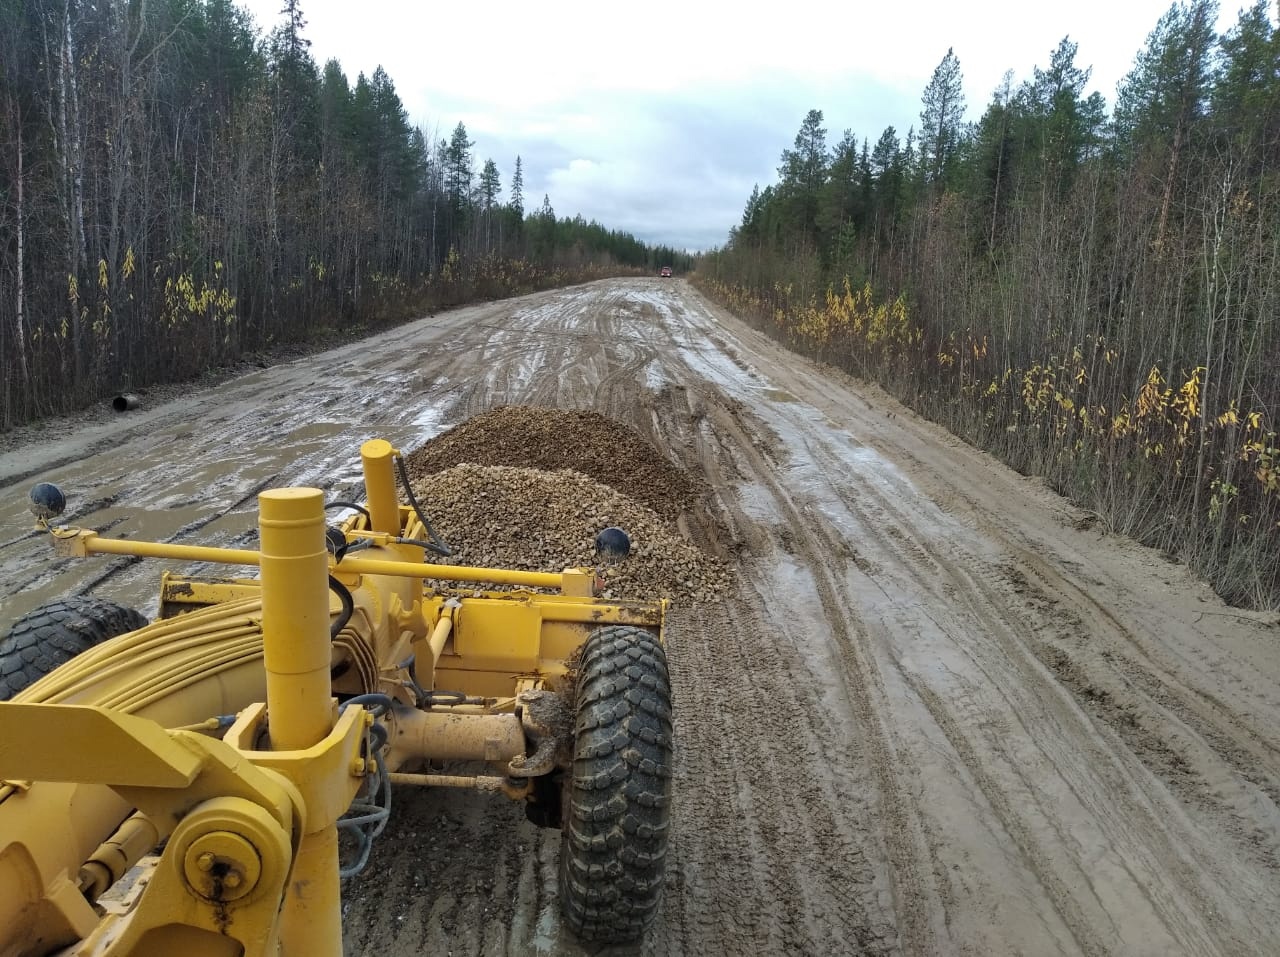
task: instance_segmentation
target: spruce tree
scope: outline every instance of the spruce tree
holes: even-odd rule
[[[922,96],[921,128],[919,142],[920,163],[926,183],[940,183],[950,173],[962,133],[962,122],[965,108],[960,65],[952,47],[936,68]]]

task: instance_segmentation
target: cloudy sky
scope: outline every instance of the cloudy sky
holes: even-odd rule
[[[949,47],[959,58],[970,119],[977,120],[1007,70],[1018,84],[1044,65],[1064,35],[1078,44],[1077,66],[1092,67],[1091,87],[1113,104],[1117,85],[1170,2],[1163,0],[1075,0],[1063,3],[1030,3],[1025,0],[925,0],[860,3],[847,0],[730,0],[634,4],[571,0],[476,0],[470,3],[417,0],[301,0],[316,62],[338,59],[351,82],[381,65],[391,77],[412,121],[434,139],[448,136],[460,120],[475,143],[476,168],[494,158],[507,188],[517,155],[522,156],[526,208],[538,206],[546,193],[558,216],[580,215],[648,241],[696,251],[724,244],[754,186],[775,182],[780,153],[791,145],[808,109],[822,110],[831,145],[848,129],[873,143],[890,124],[903,136],[919,122],[921,92]],[[266,32],[278,22],[282,0],[240,0]],[[1234,24],[1240,1],[1224,0],[1220,30]]]

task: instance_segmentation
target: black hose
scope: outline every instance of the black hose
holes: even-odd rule
[[[451,557],[454,553],[443,541],[430,523],[420,506],[412,490],[406,467],[402,456],[396,455],[395,460],[402,485],[407,498],[416,515],[430,536],[431,541],[423,544],[430,550],[442,556]]]
[[[330,629],[331,641],[335,640],[349,622],[354,612],[354,602],[350,591],[339,581],[332,576],[328,577],[329,588],[338,595],[342,604],[342,612],[332,624]]]

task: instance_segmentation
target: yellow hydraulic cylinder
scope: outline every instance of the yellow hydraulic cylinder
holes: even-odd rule
[[[260,494],[261,577],[262,615],[268,710],[273,750],[301,750],[316,744],[332,730],[328,579],[323,493],[316,489],[274,489]]]
[[[323,495],[318,489],[296,488],[265,491],[259,496],[264,663],[267,675],[267,709],[272,750],[302,750],[319,743],[333,728],[333,710],[331,702],[328,576]],[[342,940],[336,826],[330,822],[314,832],[303,834],[280,919],[282,953],[314,957],[340,957]]]
[[[371,439],[361,445],[361,454],[365,479],[366,493],[371,526],[374,531],[398,534],[400,530],[400,515],[395,483],[394,462],[395,449],[384,439]]]

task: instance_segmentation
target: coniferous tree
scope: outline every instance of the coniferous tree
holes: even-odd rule
[[[1021,91],[1018,104],[1027,135],[1033,142],[1028,152],[1035,157],[1045,186],[1053,197],[1058,198],[1069,185],[1073,174],[1085,157],[1092,154],[1100,138],[1105,120],[1104,107],[1100,94],[1084,95],[1091,71],[1075,66],[1076,45],[1065,37],[1052,53],[1048,70],[1035,68],[1032,78]]]
[[[475,144],[469,138],[464,124],[459,121],[444,149],[444,173],[450,223],[460,236],[465,231],[471,204],[471,186],[473,174],[472,148]]]
[[[481,207],[486,213],[490,212],[495,205],[501,190],[499,171],[494,160],[490,158],[485,161],[479,180],[479,198]]]
[[[1280,138],[1280,28],[1271,23],[1268,0],[1256,0],[1252,7],[1241,10],[1238,21],[1220,41],[1221,61],[1211,97],[1215,131],[1223,138],[1247,148],[1255,157],[1269,148],[1272,159],[1280,158],[1276,151]]]
[[[894,127],[889,126],[882,133],[869,157],[869,164],[873,187],[870,214],[874,233],[880,241],[886,241],[892,234],[894,224],[898,217],[906,171],[904,158]]]
[[[950,47],[935,70],[922,96],[921,129],[919,143],[920,164],[926,183],[943,183],[950,174],[961,141],[963,117],[965,109],[960,62]]]
[[[860,228],[859,215],[863,188],[861,162],[857,140],[850,130],[846,130],[841,140],[833,149],[825,180],[819,190],[816,220],[822,248],[827,251],[828,261],[847,261]]]
[[[519,217],[523,217],[524,212],[523,199],[523,191],[524,185],[522,161],[521,157],[517,154],[510,190],[511,197],[509,205]]]
[[[826,130],[822,127],[823,115],[820,110],[809,110],[796,136],[793,149],[783,151],[778,172],[780,180],[777,192],[784,205],[786,225],[794,240],[807,245],[816,244],[818,237],[817,221],[820,191],[828,176],[826,140]]]
[[[479,178],[477,193],[479,206],[484,232],[484,247],[486,252],[491,251],[494,231],[493,214],[501,188],[499,172],[495,162],[490,158],[486,160]]]

